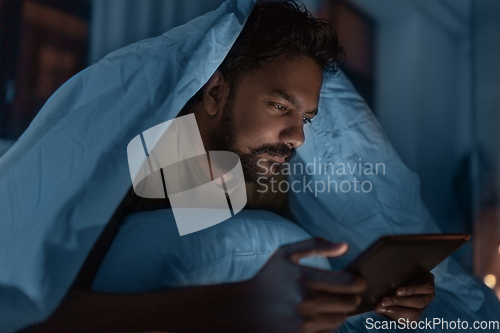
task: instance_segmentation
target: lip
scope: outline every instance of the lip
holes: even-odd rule
[[[284,163],[284,162],[286,158],[281,156],[273,156],[274,160],[279,163]]]
[[[269,160],[273,162],[282,164],[283,163],[290,157],[290,155],[284,156],[276,156],[267,154],[265,154],[269,156],[268,160]]]

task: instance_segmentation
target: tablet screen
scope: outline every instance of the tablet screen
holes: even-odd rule
[[[362,302],[354,315],[373,310],[382,297],[394,294],[397,288],[403,285],[411,285],[458,249],[470,239],[470,235],[464,234],[418,234],[416,235],[407,235],[385,236],[379,239],[343,269],[347,271],[360,275],[367,280],[367,289],[362,295]]]

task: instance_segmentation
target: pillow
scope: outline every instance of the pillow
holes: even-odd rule
[[[300,190],[290,192],[291,207],[298,223],[312,234],[321,235],[337,241],[349,240],[351,251],[335,265],[340,268],[379,237],[387,234],[440,232],[422,201],[420,195],[420,183],[417,175],[406,167],[388,140],[374,115],[348,79],[342,72],[337,78],[325,76],[322,88],[318,114],[310,126],[305,127],[306,140],[303,145],[297,149],[297,158],[292,164],[302,165],[303,169],[295,167],[295,172],[289,175],[289,182],[298,181],[295,188]],[[311,188],[304,188],[309,182]]]
[[[296,224],[280,216],[268,211],[254,210],[244,210],[227,220],[209,228],[180,237],[171,208],[132,214],[127,216],[100,267],[92,285],[93,291],[120,293],[131,293],[186,286],[213,284],[246,280],[254,276],[279,246],[312,238],[309,234]],[[331,269],[328,260],[322,257],[311,257],[301,260],[302,264],[324,269]]]
[[[305,129],[306,142],[297,151],[297,159],[293,161],[288,181],[291,186],[295,182],[295,188],[290,191],[290,205],[295,221],[313,236],[321,236],[335,242],[348,241],[351,250],[340,258],[330,262],[334,270],[340,269],[380,236],[393,234],[436,233],[440,232],[420,197],[420,183],[417,175],[406,167],[395,151],[372,112],[344,74],[334,78],[325,75],[320,97],[319,113],[310,126]],[[438,298],[444,298],[434,303],[455,302],[454,317],[461,317],[467,314],[477,319],[490,319],[500,316],[500,304],[491,290],[460,267],[451,257],[434,269],[436,286],[445,292],[436,294]],[[364,330],[362,320],[371,314],[366,314],[348,320],[346,327],[357,327],[356,332]],[[437,317],[440,313],[450,319],[452,310],[432,306],[428,315]],[[446,299],[450,294],[455,297]]]

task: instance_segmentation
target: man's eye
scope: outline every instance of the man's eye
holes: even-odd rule
[[[274,104],[274,107],[280,111],[286,111],[286,107],[282,105],[278,104]]]
[[[306,124],[310,124],[312,123],[312,119],[307,117],[303,116],[303,123]]]

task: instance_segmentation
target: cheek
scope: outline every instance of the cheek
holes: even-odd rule
[[[279,135],[279,131],[276,131],[276,126],[274,126],[272,121],[268,119],[268,120],[260,122],[254,121],[249,121],[241,124],[240,131],[241,135],[237,135],[239,143],[243,144],[245,147],[254,148],[258,148],[265,144],[273,144],[277,142]]]
[[[277,142],[277,136],[275,122],[272,118],[274,118],[264,110],[250,107],[246,108],[240,108],[234,115],[234,121],[236,136],[236,144],[240,149],[247,150],[244,148],[258,148],[264,144]]]

